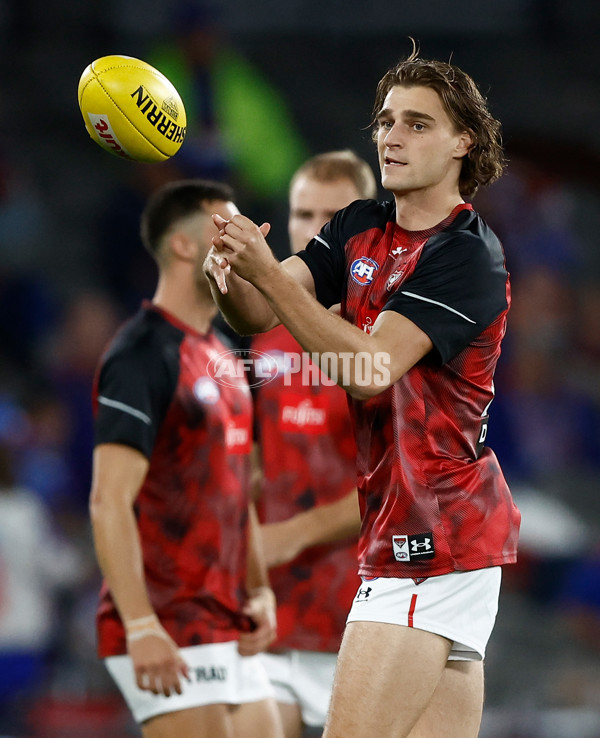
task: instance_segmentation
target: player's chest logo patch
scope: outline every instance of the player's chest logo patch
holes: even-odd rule
[[[389,293],[393,288],[404,275],[404,269],[396,269],[388,278],[386,284],[386,289]]]
[[[350,275],[356,283],[362,286],[367,286],[372,283],[376,272],[379,268],[379,264],[372,259],[362,256],[352,262],[350,269]]]
[[[201,403],[211,405],[217,403],[220,397],[220,391],[218,385],[210,377],[201,377],[194,382],[193,391],[195,396]]]

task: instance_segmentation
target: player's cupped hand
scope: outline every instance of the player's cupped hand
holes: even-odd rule
[[[216,213],[211,216],[219,232],[212,240],[215,254],[225,258],[236,274],[257,286],[267,277],[269,271],[279,265],[265,239],[270,230],[270,223],[264,223],[260,226],[256,225],[252,220],[240,214],[236,215],[230,220],[226,220]]]
[[[257,627],[253,631],[241,633],[238,640],[238,651],[243,656],[253,655],[267,649],[275,639],[277,634],[276,603],[273,591],[268,587],[259,587],[251,593],[249,598],[244,607],[243,612],[251,618]]]

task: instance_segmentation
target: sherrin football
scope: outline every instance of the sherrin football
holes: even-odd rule
[[[164,75],[146,62],[129,56],[112,55],[100,58],[88,65],[81,76],[78,87],[78,102],[88,132],[92,139],[108,152],[122,158],[146,162],[159,162],[168,159],[178,151],[184,141],[186,130],[186,115],[183,103],[176,89]]]

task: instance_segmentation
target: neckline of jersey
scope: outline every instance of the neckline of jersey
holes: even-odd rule
[[[408,230],[399,225],[394,220],[395,231],[405,239],[414,242],[419,242],[427,239],[445,229],[452,223],[459,213],[465,210],[473,210],[472,204],[464,202],[455,206],[449,215],[436,225],[430,228],[422,230]]]
[[[150,300],[143,300],[142,304],[142,308],[146,310],[155,312],[160,314],[161,316],[175,327],[187,334],[193,335],[197,337],[204,338],[208,337],[212,332],[212,327],[205,333],[200,332],[188,324],[184,322],[162,307],[157,305]]]

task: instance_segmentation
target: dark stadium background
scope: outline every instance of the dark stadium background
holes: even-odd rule
[[[487,657],[487,700],[481,738],[598,738],[600,731],[600,313],[600,6],[587,0],[521,0],[408,3],[355,0],[232,0],[214,4],[219,40],[240,54],[275,91],[307,153],[350,147],[377,167],[368,127],[375,86],[383,71],[410,50],[409,35],[419,40],[422,56],[451,59],[474,77],[503,126],[508,162],[506,176],[474,202],[503,239],[513,280],[514,304],[497,378],[497,399],[492,407],[489,440],[499,456],[523,512],[521,559],[506,575],[498,622]],[[0,0],[0,466],[12,464],[17,486],[30,488],[52,529],[52,549],[41,542],[34,554],[53,585],[38,604],[50,626],[42,649],[43,667],[6,708],[1,706],[13,680],[10,642],[4,637],[0,599],[0,687],[0,734],[49,738],[118,738],[137,733],[94,654],[94,603],[98,583],[86,511],[91,445],[88,393],[94,364],[105,339],[141,296],[151,296],[154,270],[135,238],[141,192],[172,170],[133,165],[109,156],[88,139],[76,103],[77,80],[87,63],[102,55],[116,53],[147,58],[159,42],[174,43],[170,0],[74,3],[70,0]],[[239,202],[248,214],[273,222],[272,244],[285,255],[286,188],[265,197],[238,183]],[[184,175],[201,173],[185,145],[172,162]]]

